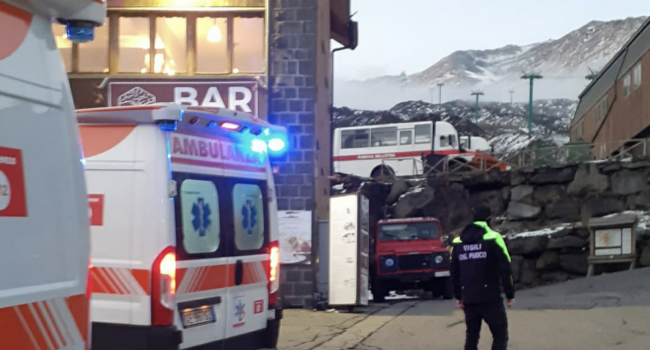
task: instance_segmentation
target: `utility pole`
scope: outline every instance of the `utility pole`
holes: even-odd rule
[[[434,104],[435,103],[434,99],[434,95],[435,89],[434,87],[430,87],[429,90],[431,93],[431,104]]]
[[[476,91],[471,94],[476,96],[475,116],[475,124],[479,125],[478,124],[479,114],[479,97],[483,95],[484,95],[484,93],[480,91]]]
[[[537,79],[543,79],[543,75],[537,74],[533,72],[534,73],[527,74],[522,76],[521,79],[525,79],[530,81],[530,93],[529,97],[528,126],[528,130],[529,138],[532,134],[532,124],[533,102],[533,98],[534,80]]]
[[[510,96],[511,96],[510,100],[512,106],[513,103],[513,95],[515,91],[513,90],[509,90]]]
[[[439,88],[439,105],[442,106],[442,87],[445,85],[442,83],[438,83],[437,85]]]

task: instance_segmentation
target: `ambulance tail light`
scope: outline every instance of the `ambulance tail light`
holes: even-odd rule
[[[173,325],[174,319],[174,305],[176,289],[176,256],[174,247],[170,246],[163,250],[156,259],[152,269],[153,273],[152,280],[152,325],[157,326],[168,326]]]
[[[86,289],[86,296],[88,300],[90,300],[92,295],[92,272],[93,266],[91,261],[89,261],[88,268],[87,278]]]
[[[280,260],[279,241],[274,241],[276,242],[271,242],[269,250],[269,262],[270,266],[269,273],[269,305],[276,305],[278,301],[279,287]]]

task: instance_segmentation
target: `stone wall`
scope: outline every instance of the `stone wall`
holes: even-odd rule
[[[641,218],[650,217],[650,161],[596,163],[500,172],[453,174],[417,180],[398,180],[392,184],[362,183],[358,180],[346,181],[342,191],[351,192],[359,189],[380,204],[375,206],[373,217],[392,217],[396,218],[429,216],[440,219],[445,234],[456,236],[471,220],[471,208],[480,204],[488,205],[492,209],[494,218],[492,226],[506,236],[506,241],[512,256],[512,263],[516,280],[520,286],[525,286],[564,280],[578,276],[583,276],[587,273],[588,231],[585,225],[590,218],[628,211],[635,211]],[[637,249],[640,266],[650,266],[650,229],[642,221],[637,231]]]
[[[289,151],[285,158],[273,164],[279,168],[275,178],[279,210],[314,210],[315,152],[316,69],[317,17],[318,9],[314,0],[272,0],[270,10],[271,29],[269,48],[269,122],[288,128],[289,135]],[[281,295],[285,307],[311,307],[314,293],[313,280],[313,265],[286,265],[281,268]]]

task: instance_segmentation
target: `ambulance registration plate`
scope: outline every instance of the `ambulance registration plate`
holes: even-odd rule
[[[182,321],[184,328],[188,328],[210,323],[215,323],[216,321],[213,309],[214,308],[205,306],[205,307],[196,308],[183,310],[181,314]]]

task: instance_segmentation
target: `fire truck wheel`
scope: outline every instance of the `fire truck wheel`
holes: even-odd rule
[[[451,278],[447,278],[444,282],[444,287],[442,295],[443,299],[448,300],[453,299],[454,297],[453,284]]]
[[[280,320],[269,320],[263,336],[263,346],[268,349],[276,349],[278,344],[280,329]]]
[[[375,283],[372,288],[373,298],[374,302],[380,303],[384,303],[385,299],[388,294],[388,292],[387,287],[380,283]]]

